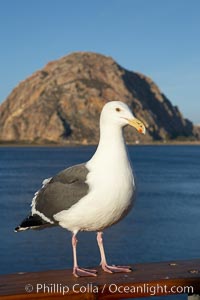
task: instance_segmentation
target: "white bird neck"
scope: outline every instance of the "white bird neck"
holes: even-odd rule
[[[123,134],[123,129],[119,126],[116,124],[102,124],[101,122],[100,127],[100,138],[98,147],[94,155],[91,159],[90,162],[96,164],[104,164],[104,168],[106,164],[110,165],[113,161],[116,164],[120,164],[128,161],[128,159],[126,147]]]

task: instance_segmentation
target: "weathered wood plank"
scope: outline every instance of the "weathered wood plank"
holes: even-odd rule
[[[56,299],[60,298],[81,299],[109,299],[132,298],[146,297],[152,295],[169,295],[181,293],[189,293],[200,294],[200,259],[194,260],[169,262],[138,264],[132,265],[133,272],[125,274],[123,273],[109,274],[104,272],[98,267],[98,277],[94,278],[90,277],[82,278],[76,278],[72,276],[71,270],[61,270],[40,272],[28,273],[22,273],[6,275],[0,275],[0,296],[7,300],[10,299]],[[190,286],[190,289],[185,288]],[[65,296],[63,297],[64,292]]]
[[[200,300],[200,295],[190,295],[192,296],[188,296],[188,300]]]

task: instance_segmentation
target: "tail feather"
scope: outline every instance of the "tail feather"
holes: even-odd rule
[[[46,227],[52,226],[53,225],[43,220],[40,216],[35,214],[36,215],[31,215],[24,219],[19,226],[16,227],[14,231],[17,232],[26,230],[31,229],[42,229]]]

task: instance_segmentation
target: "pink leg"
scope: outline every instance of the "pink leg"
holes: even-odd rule
[[[96,270],[80,268],[78,266],[77,259],[76,248],[78,240],[76,238],[76,234],[73,234],[72,239],[73,256],[74,260],[73,274],[75,277],[90,276],[98,276],[96,275],[97,271]]]
[[[102,232],[98,232],[97,235],[97,240],[100,252],[101,258],[101,265],[103,270],[109,273],[124,272],[131,272],[131,268],[128,266],[109,266],[107,263],[105,255],[103,243],[103,239],[102,237],[103,233]]]

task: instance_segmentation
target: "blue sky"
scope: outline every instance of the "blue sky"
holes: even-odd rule
[[[200,0],[194,0],[71,0],[0,0],[0,38],[1,42],[0,49],[0,103],[4,100],[16,85],[37,70],[41,68],[48,62],[75,51],[91,51],[111,56],[122,66],[130,70],[141,72],[151,77],[173,104],[178,106],[184,115],[195,123],[200,123]]]

